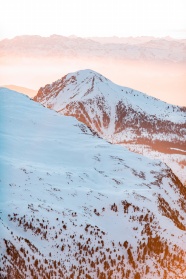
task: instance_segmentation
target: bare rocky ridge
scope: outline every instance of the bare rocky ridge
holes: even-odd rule
[[[172,105],[164,102],[132,89],[120,86],[113,83],[109,80],[98,73],[91,70],[85,70],[66,75],[61,79],[40,89],[34,100],[41,103],[47,107],[55,110],[61,114],[75,117],[79,120],[98,133],[102,137],[113,143],[124,144],[135,151],[142,153],[142,149],[132,148],[130,146],[144,146],[149,149],[163,154],[169,154],[173,161],[175,154],[180,155],[180,161],[184,162],[184,157],[186,154],[185,144],[186,140],[186,108]],[[186,165],[184,164],[184,170],[178,162],[176,166],[176,173],[178,176],[180,172],[184,172]],[[181,173],[180,178],[184,183],[185,179]],[[165,162],[169,164],[170,159]]]

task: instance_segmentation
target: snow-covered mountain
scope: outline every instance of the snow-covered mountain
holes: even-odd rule
[[[132,89],[120,86],[112,82],[100,74],[91,70],[84,70],[73,73],[71,73],[52,83],[47,85],[39,90],[34,100],[41,103],[45,106],[65,115],[75,116],[79,120],[98,133],[102,137],[110,142],[120,144],[127,144],[131,149],[131,145],[145,146],[162,154],[169,154],[168,158],[164,156],[160,156],[165,158],[165,162],[169,164],[184,183],[186,179],[184,172],[186,169],[186,161],[185,157],[186,153],[185,145],[186,139],[186,108],[172,105],[164,102]],[[175,169],[171,162],[175,161],[175,154],[179,154]],[[138,148],[138,152],[143,153],[143,148]]]
[[[174,174],[169,167],[157,160],[152,160],[129,151],[121,146],[111,144],[100,138],[83,124],[72,117],[66,117],[44,107],[25,96],[1,87],[0,92],[0,110],[1,114],[0,131],[0,250],[1,257],[0,266],[0,277],[14,279],[21,278],[101,278],[128,278],[143,279],[166,278],[173,279],[186,277],[186,209],[185,205],[186,195],[186,189]],[[92,85],[96,86],[98,78],[94,72],[94,77],[91,81]],[[64,86],[68,87],[69,76],[63,79]],[[110,82],[99,76],[101,82]],[[182,111],[177,121],[181,122]],[[75,78],[70,77],[72,82],[76,83]]]

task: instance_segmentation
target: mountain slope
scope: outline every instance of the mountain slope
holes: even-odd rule
[[[117,85],[101,75],[91,70],[85,70],[69,74],[51,84],[49,84],[39,90],[34,100],[41,103],[47,107],[53,109],[62,114],[74,116],[80,121],[84,123],[98,133],[102,137],[113,143],[136,145],[144,145],[153,150],[167,154],[173,154],[171,158],[171,163],[174,159],[174,154],[180,154],[180,161],[184,161],[183,157],[186,153],[185,145],[186,139],[186,108],[172,105],[166,103],[142,93],[128,88]],[[183,172],[178,162],[176,169],[178,175]],[[184,179],[182,173],[179,177]]]
[[[0,189],[0,234],[1,242],[0,249],[1,257],[0,272],[1,278],[132,278],[185,278],[186,274],[185,266],[186,262],[186,227],[185,208],[186,190],[177,178],[168,167],[157,160],[151,160],[131,152],[122,147],[110,144],[98,137],[85,126],[73,118],[61,116],[53,111],[49,110],[34,102],[27,97],[6,89],[0,89],[0,110],[3,116],[0,126],[0,168],[1,172]]]

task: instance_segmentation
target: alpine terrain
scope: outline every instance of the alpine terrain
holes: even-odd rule
[[[114,143],[125,145],[131,150],[143,154],[152,158],[159,158],[170,166],[184,184],[186,180],[185,174],[186,170],[186,144],[186,108],[172,105],[154,98],[135,90],[117,85],[98,73],[91,70],[83,70],[77,72],[71,73],[52,83],[42,87],[34,98],[35,101],[39,102],[45,106],[54,110],[63,115],[74,116],[108,141]]]
[[[111,141],[119,143],[138,140],[151,140],[159,142],[163,139],[166,149],[170,146],[182,148],[184,137],[183,108],[171,106],[132,90],[115,85],[100,75],[91,71],[85,71],[68,75],[60,80],[39,90],[36,100],[64,114],[76,116],[79,120],[84,121],[91,129],[72,117],[67,117],[46,108],[23,95],[5,88],[0,88],[0,110],[1,114],[0,131],[0,260],[0,278],[20,279],[25,278],[41,279],[54,278],[92,278],[169,279],[186,278],[186,189],[168,166],[158,160],[153,160],[132,152],[121,146],[112,144],[98,136],[92,129]],[[163,126],[167,132],[163,134]]]

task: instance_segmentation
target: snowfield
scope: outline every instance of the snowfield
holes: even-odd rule
[[[123,278],[139,279],[166,278],[186,278],[186,189],[169,168],[158,160],[152,160],[129,151],[121,146],[111,144],[100,138],[83,124],[72,117],[62,116],[23,95],[1,87],[0,92],[0,111],[1,115],[0,132],[0,249],[1,256],[0,271],[1,278]]]
[[[158,159],[160,160],[169,166],[173,171],[176,176],[179,177],[180,181],[184,184],[186,181],[186,156],[184,155],[183,155],[185,151],[179,149],[177,150],[182,152],[182,154],[168,154],[162,153],[151,149],[149,146],[143,145],[137,144],[139,145],[131,144],[125,144],[122,146],[124,146],[131,151],[140,154],[144,154],[142,155],[153,159]]]

